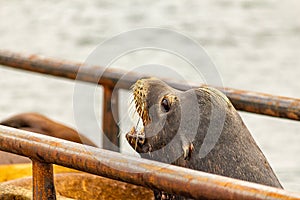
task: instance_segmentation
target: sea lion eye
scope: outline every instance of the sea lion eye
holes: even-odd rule
[[[168,99],[164,98],[163,98],[161,102],[161,105],[164,111],[167,112],[170,110],[170,104]]]

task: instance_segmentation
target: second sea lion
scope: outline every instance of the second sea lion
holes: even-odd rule
[[[0,122],[0,125],[2,125],[19,129],[29,131],[62,139],[68,140],[74,142],[91,146],[97,147],[97,145],[89,139],[75,130],[60,123],[54,121],[40,114],[36,113],[20,113],[22,114],[15,115]],[[31,161],[27,158],[10,153],[6,152],[0,151],[0,164],[5,164],[26,163]]]
[[[93,143],[93,142],[83,135],[79,133],[75,130],[71,128],[60,123],[54,121],[50,119],[49,118],[37,113],[22,113],[17,115],[16,115],[4,120],[0,122],[0,125],[2,125],[33,132],[58,138],[67,140],[78,143],[85,144],[91,146],[97,147],[97,145]]]

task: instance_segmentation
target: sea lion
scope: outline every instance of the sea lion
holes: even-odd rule
[[[0,122],[0,125],[2,125],[19,129],[33,132],[54,137],[71,141],[78,143],[92,146],[97,147],[97,145],[83,135],[79,133],[75,130],[60,123],[58,123],[40,114],[36,113],[23,113],[11,117]],[[6,152],[0,152],[0,164],[8,164],[19,163],[30,162],[30,160],[26,158]]]
[[[36,113],[22,113],[9,118],[1,122],[0,121],[0,125],[2,125],[11,127],[23,130],[25,130],[50,136],[74,142],[91,146],[97,147],[97,145],[93,143],[93,142],[83,135],[79,133],[75,130],[60,123],[58,123],[40,114]]]
[[[133,94],[136,111],[143,123],[143,129],[139,131],[134,127],[126,134],[126,138],[129,143],[142,157],[197,170],[243,180],[279,188],[283,188],[265,157],[248,130],[238,113],[225,95],[216,89],[209,87],[201,87],[184,91],[176,90],[160,80],[155,78],[139,79],[132,87]],[[169,199],[180,198],[175,196],[155,191],[156,199]]]

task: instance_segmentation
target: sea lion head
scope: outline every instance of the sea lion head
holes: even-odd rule
[[[170,87],[166,84],[158,79],[154,78],[150,78],[148,79],[141,79],[136,82],[132,87],[133,95],[134,102],[136,110],[143,124],[143,128],[140,133],[136,131],[134,127],[131,131],[131,134],[127,134],[127,138],[130,144],[134,147],[137,152],[142,153],[146,153],[155,151],[162,148],[164,146],[172,139],[174,135],[174,131],[170,132],[168,129],[169,126],[172,129],[177,129],[179,122],[180,116],[175,113],[180,113],[180,102],[178,95],[178,91]]]
[[[151,158],[159,161],[171,163],[181,157],[186,160],[193,149],[194,151],[194,138],[197,134],[199,125],[201,125],[200,118],[203,117],[202,121],[207,122],[205,119],[210,118],[210,113],[211,105],[202,102],[207,100],[211,103],[210,96],[211,90],[200,90],[192,89],[185,91],[176,90],[160,80],[155,78],[139,79],[132,87],[133,96],[133,100],[137,112],[143,124],[143,128],[142,131],[137,131],[134,126],[126,136],[126,137],[130,145],[139,153],[147,153]],[[208,125],[206,122],[203,132],[207,129]],[[161,154],[167,155],[169,156],[160,156]]]

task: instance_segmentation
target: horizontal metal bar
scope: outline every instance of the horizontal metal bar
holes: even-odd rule
[[[52,163],[106,177],[113,179],[147,187],[153,189],[157,189],[165,191],[169,193],[181,195],[193,198],[224,199],[249,199],[253,200],[258,199],[300,199],[300,194],[257,184],[215,175],[176,166],[124,155],[114,152],[83,145],[51,137],[29,132],[6,127],[0,125],[0,150],[10,152],[48,163]]]
[[[91,66],[83,64],[57,60],[41,57],[42,56],[32,55],[26,56],[6,51],[0,51],[0,64],[19,69],[51,75],[88,82],[111,86],[113,88],[118,81],[118,87],[125,89],[129,89],[132,84],[142,76],[134,73],[130,73],[124,78],[123,76],[126,72],[120,70],[108,69],[98,66]],[[217,88],[226,94],[233,104],[238,110],[278,117],[296,120],[300,120],[300,99],[283,97],[271,95],[228,88]],[[191,87],[196,87],[200,86],[191,83],[190,86],[184,85],[184,84],[172,81],[165,81],[172,86],[181,90],[185,90]],[[99,74],[102,74],[100,81],[99,79]],[[79,74],[76,73],[80,70]],[[121,81],[118,80],[122,77]]]
[[[262,114],[270,116],[283,118],[295,120],[300,120],[300,99],[271,95],[262,93],[246,91],[227,88],[218,88],[229,98],[236,109],[239,110],[253,113]]]

